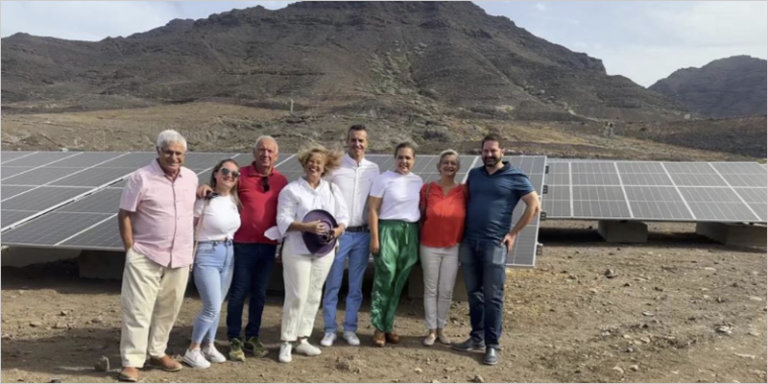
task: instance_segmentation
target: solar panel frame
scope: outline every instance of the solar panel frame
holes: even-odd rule
[[[31,155],[37,153],[36,151],[0,151],[0,164],[14,160]]]
[[[36,167],[31,167],[9,166],[2,166],[0,169],[0,173],[2,176],[0,179],[0,181],[5,181],[5,180],[22,173],[25,173],[35,168]]]

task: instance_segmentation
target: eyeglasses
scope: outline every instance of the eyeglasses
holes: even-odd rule
[[[268,176],[262,176],[262,185],[264,192],[268,192],[270,191],[270,187],[269,180]]]
[[[231,174],[233,178],[239,178],[240,174],[238,171],[233,171],[227,168],[222,168],[218,170],[222,175],[223,176],[227,176]]]

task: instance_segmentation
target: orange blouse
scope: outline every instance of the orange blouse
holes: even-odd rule
[[[421,244],[430,247],[441,248],[452,247],[462,241],[466,215],[466,197],[464,184],[452,188],[446,196],[442,188],[436,181],[423,186],[420,194],[421,198],[420,202],[422,207],[426,207],[426,214],[420,237]],[[429,188],[429,196],[426,195]]]

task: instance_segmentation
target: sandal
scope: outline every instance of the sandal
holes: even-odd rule
[[[386,344],[386,338],[384,333],[378,330],[377,329],[374,333],[373,338],[374,344],[379,347],[384,347]]]
[[[388,332],[384,334],[387,341],[393,344],[398,344],[400,341],[400,336],[393,332]]]

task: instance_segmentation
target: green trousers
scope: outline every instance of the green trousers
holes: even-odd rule
[[[374,256],[375,275],[372,293],[372,307],[371,311],[372,325],[381,332],[391,332],[394,325],[394,320],[402,291],[409,278],[411,270],[418,260],[418,224],[395,220],[379,220],[379,240],[380,246],[379,255]]]

